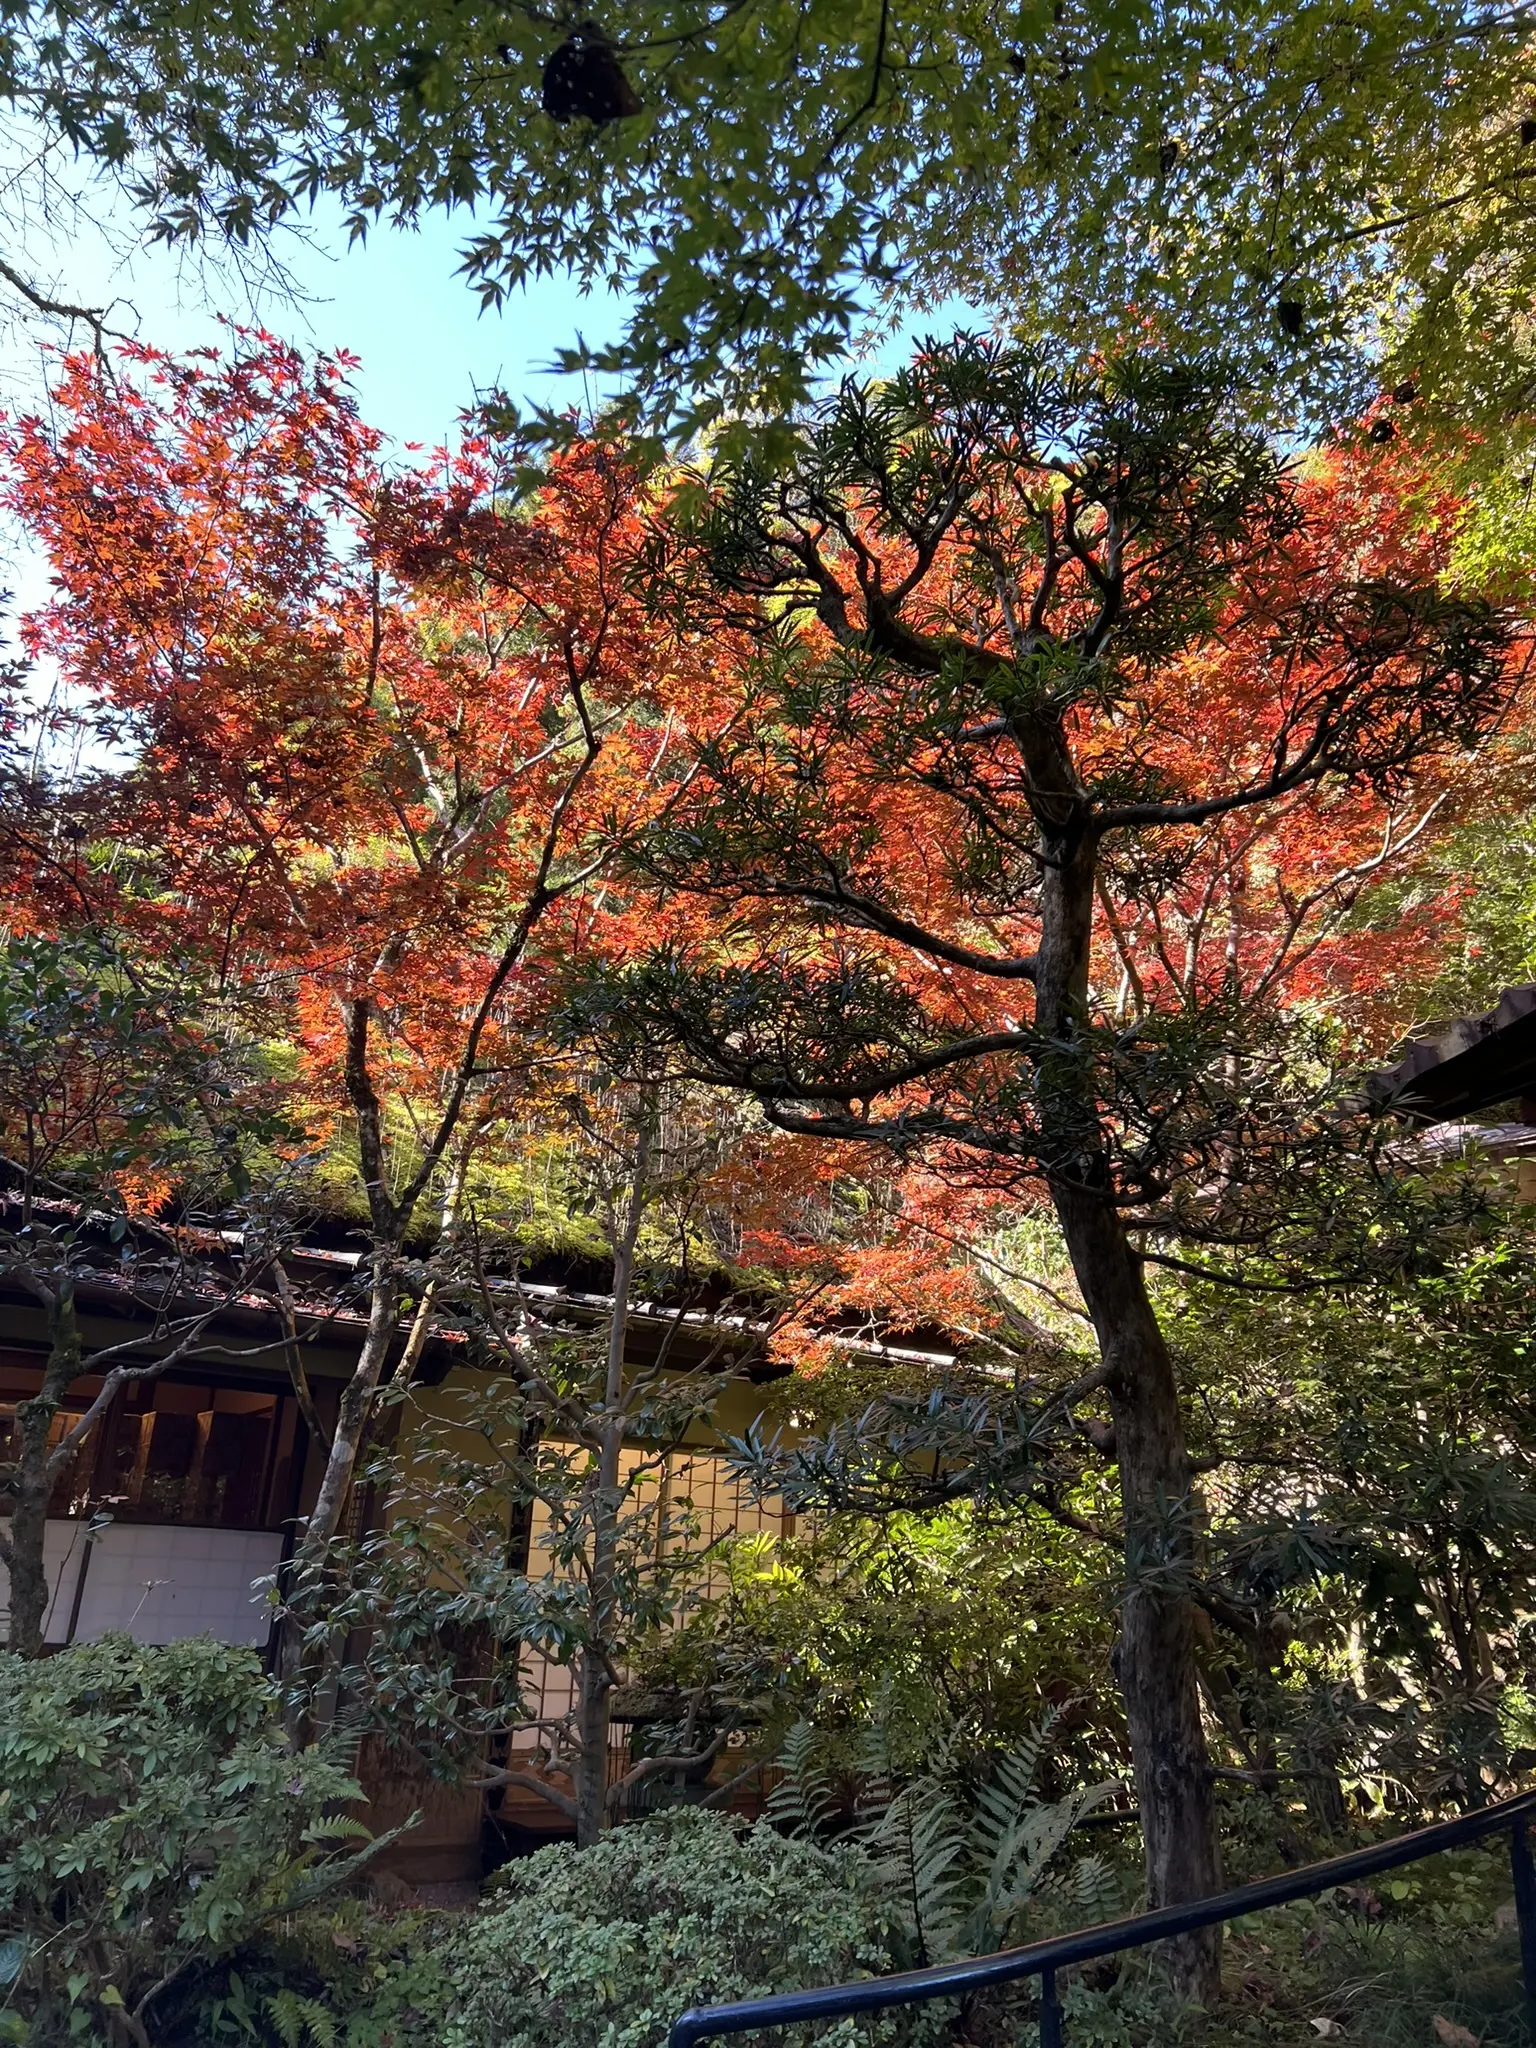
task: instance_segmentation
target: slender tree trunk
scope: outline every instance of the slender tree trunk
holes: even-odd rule
[[[368,1327],[355,1369],[340,1398],[337,1423],[315,1504],[295,1554],[305,1560],[318,1560],[341,1529],[360,1456],[365,1447],[399,1325],[400,1291],[396,1272],[399,1244],[386,1241],[375,1245],[375,1266]],[[393,1376],[407,1382],[424,1351],[438,1286],[435,1279],[425,1286]],[[455,1156],[449,1175],[441,1215],[441,1246],[446,1250],[452,1246],[472,1145],[479,1131],[473,1131]]]
[[[433,1163],[440,1158],[463,1113],[479,1026],[440,1117],[436,1140],[427,1160],[400,1196],[391,1196],[385,1108],[370,1067],[370,1036],[374,1013],[372,998],[358,995],[339,1004],[345,1028],[345,1082],[355,1115],[361,1172],[372,1223],[372,1281],[368,1325],[355,1369],[343,1390],[317,1496],[295,1548],[289,1581],[300,1590],[285,1616],[278,1651],[279,1672],[289,1688],[290,1733],[297,1739],[313,1724],[316,1688],[301,1644],[306,1614],[322,1612],[327,1603],[324,1581],[325,1555],[341,1530],[398,1331],[400,1310],[399,1255]],[[471,1131],[449,1176],[444,1229],[450,1236],[476,1131]],[[429,1287],[405,1347],[413,1365],[429,1331],[432,1291]],[[379,967],[396,965],[403,940],[398,934],[385,949]],[[517,955],[507,954],[501,971],[503,979]],[[290,1342],[290,1359],[298,1359],[297,1345]]]
[[[67,1274],[59,1280],[48,1307],[50,1350],[39,1394],[17,1404],[16,1413],[16,1452],[6,1564],[10,1578],[9,1649],[24,1658],[42,1656],[49,1598],[44,1550],[48,1504],[58,1475],[50,1466],[50,1432],[64,1399],[81,1368],[81,1351],[72,1280]]]
[[[1195,1561],[1191,1476],[1179,1398],[1170,1355],[1146,1290],[1144,1272],[1113,1199],[1108,1161],[1092,1133],[1093,1101],[1083,1099],[1068,1054],[1058,1076],[1042,1073],[1040,1110],[1050,1192],[1109,1376],[1106,1387],[1114,1422],[1124,1525],[1126,1577],[1118,1665],[1141,1811],[1147,1903],[1150,1909],[1207,1897],[1220,1890],[1220,1864],[1211,1767],[1200,1710],[1193,1605],[1187,1586]],[[1098,847],[1090,831],[1069,825],[1046,843],[1037,980],[1037,1022],[1052,1038],[1068,1044],[1085,1019]],[[1169,1945],[1174,1982],[1187,1995],[1205,2000],[1220,1988],[1220,1932],[1214,1928]]]
[[[481,1126],[472,1127],[454,1153],[442,1201],[437,1257],[444,1262],[453,1251],[457,1236],[461,1203],[473,1147],[481,1134]],[[428,1280],[422,1291],[403,1350],[392,1374],[392,1383],[409,1386],[422,1357],[429,1336],[440,1283],[436,1276]]]
[[[325,1555],[341,1530],[357,1466],[373,1413],[374,1401],[397,1333],[398,1285],[395,1276],[395,1247],[376,1251],[368,1325],[355,1369],[343,1390],[316,1501],[297,1541],[290,1570],[296,1591],[283,1616],[277,1651],[277,1667],[286,1691],[289,1735],[297,1746],[308,1742],[333,1708],[326,1703],[325,1658],[307,1657],[303,1641],[306,1623],[326,1607],[323,1577]]]
[[[613,1678],[610,1649],[617,1596],[616,1581],[621,1503],[621,1455],[625,1434],[624,1363],[635,1248],[644,1211],[650,1167],[650,1104],[643,1103],[627,1209],[616,1235],[612,1307],[609,1324],[597,1482],[593,1498],[591,1567],[589,1583],[589,1644],[579,1655],[578,1755],[576,1768],[577,1848],[592,1847],[600,1837],[607,1811],[607,1774]]]
[[[611,1722],[612,1676],[605,1650],[614,1594],[619,1453],[622,1431],[617,1422],[604,1425],[593,1508],[589,1624],[591,1639],[578,1655],[578,1748],[575,1768],[576,1832],[578,1849],[592,1847],[600,1837],[606,1814],[607,1770]]]
[[[1117,1662],[1134,1764],[1144,1844],[1148,1909],[1212,1896],[1222,1885],[1210,1761],[1200,1712],[1193,1600],[1182,1584],[1194,1565],[1190,1472],[1179,1400],[1169,1353],[1145,1290],[1141,1269],[1112,1206],[1072,1187],[1052,1190],[1077,1277],[1111,1375],[1106,1387],[1114,1420],[1124,1521],[1126,1582]],[[1170,1946],[1175,1981],[1190,1996],[1208,1998],[1219,1986],[1220,1934],[1214,1927]]]
[[[340,1531],[358,1462],[372,1417],[374,1401],[397,1333],[399,1293],[395,1270],[396,1246],[377,1250],[368,1325],[356,1367],[341,1394],[336,1425],[316,1500],[296,1549],[296,1560],[309,1564],[318,1562]]]

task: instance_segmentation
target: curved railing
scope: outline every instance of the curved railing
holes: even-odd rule
[[[670,2030],[670,2048],[692,2048],[707,2040],[967,1994],[1034,1975],[1040,1978],[1040,2048],[1062,2048],[1063,2029],[1056,1974],[1064,1968],[1174,1937],[1306,1897],[1508,1831],[1529,2029],[1536,2043],[1536,1871],[1526,1825],[1536,1814],[1536,1790],[1376,1845],[1258,1881],[1202,1901],[1162,1908],[1019,1948],[927,1969],[690,2010]]]

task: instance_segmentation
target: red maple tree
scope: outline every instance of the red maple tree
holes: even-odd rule
[[[634,478],[617,449],[591,440],[562,458],[538,493],[519,496],[488,444],[470,435],[418,467],[400,467],[357,414],[344,357],[314,359],[265,335],[243,335],[229,357],[130,350],[114,378],[83,356],[66,361],[51,410],[7,429],[5,503],[49,551],[56,594],[24,624],[29,654],[56,666],[96,763],[69,795],[70,830],[19,831],[8,891],[32,923],[96,923],[186,960],[214,1007],[260,1039],[287,1038],[301,1056],[291,1102],[313,1140],[336,1140],[353,1156],[367,1211],[362,1337],[300,1548],[317,1558],[340,1526],[355,1468],[408,1308],[406,1248],[437,1204],[451,1217],[471,1152],[544,1059],[552,975],[589,946],[624,947],[624,906],[600,887],[615,846],[661,800],[658,768],[712,684],[699,650],[656,627],[631,592],[629,577],[643,533]],[[417,1287],[412,1345],[425,1333],[432,1287]]]
[[[1372,883],[1401,875],[1519,695],[1525,654],[1510,621],[1444,585],[1446,535],[1413,499],[1420,483],[1368,448],[1296,470],[1244,422],[1241,394],[1148,357],[1063,377],[1026,351],[961,338],[884,385],[847,384],[806,421],[787,472],[724,458],[683,495],[670,575],[685,616],[756,638],[733,724],[695,752],[685,808],[643,848],[642,865],[663,890],[721,906],[711,938],[684,931],[602,994],[615,1047],[670,1032],[691,1073],[751,1091],[781,1128],[925,1158],[965,1184],[1052,1204],[1101,1353],[1071,1402],[1106,1399],[1123,1505],[1127,1577],[1119,1654],[1154,1906],[1219,1888],[1212,1785],[1195,1681],[1192,1480],[1172,1362],[1147,1289],[1146,1264],[1188,1240],[1268,1246],[1278,1219],[1349,1171],[1351,1132],[1301,1087],[1284,1043],[1306,999],[1363,981],[1377,994],[1409,948],[1433,941],[1425,920],[1382,947],[1357,929]],[[1217,1950],[1197,1937],[1180,1958],[1190,1988],[1210,1988]]]

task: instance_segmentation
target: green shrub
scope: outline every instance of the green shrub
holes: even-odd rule
[[[0,1652],[0,2041],[142,2048],[155,2042],[159,2004],[193,1964],[230,1950],[354,1870],[361,1858],[337,1846],[366,1832],[353,1820],[326,1817],[360,1795],[349,1773],[323,1749],[291,1750],[255,1654],[200,1638],[156,1649],[111,1636],[33,1663]]]
[[[658,2048],[676,2017],[689,2007],[855,1978],[889,1968],[877,1910],[860,1890],[856,1855],[781,1837],[764,1822],[739,1835],[722,1817],[695,1809],[679,1809],[616,1830],[584,1853],[558,1844],[502,1871],[490,1898],[461,1936],[453,1970],[460,1987],[459,2013],[445,2036],[446,2048]],[[819,2043],[869,2037],[849,2023],[816,2031]],[[876,2022],[879,2038],[890,2038],[893,2021]],[[744,2047],[765,2037],[738,2036]]]
[[[191,1974],[179,2015],[168,2015],[163,2048],[441,2048],[443,2018],[451,2003],[451,1917],[418,1909],[385,1913],[352,1896],[296,1914],[232,1956]]]

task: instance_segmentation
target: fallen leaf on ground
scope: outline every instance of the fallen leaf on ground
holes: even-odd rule
[[[1385,1909],[1381,1896],[1369,1886],[1364,1884],[1339,1886],[1338,1895],[1342,1904],[1362,1918],[1373,1921],[1382,1917]]]
[[[1478,2037],[1468,2028],[1437,2014],[1433,2020],[1434,2033],[1444,2048],[1479,2048]]]

